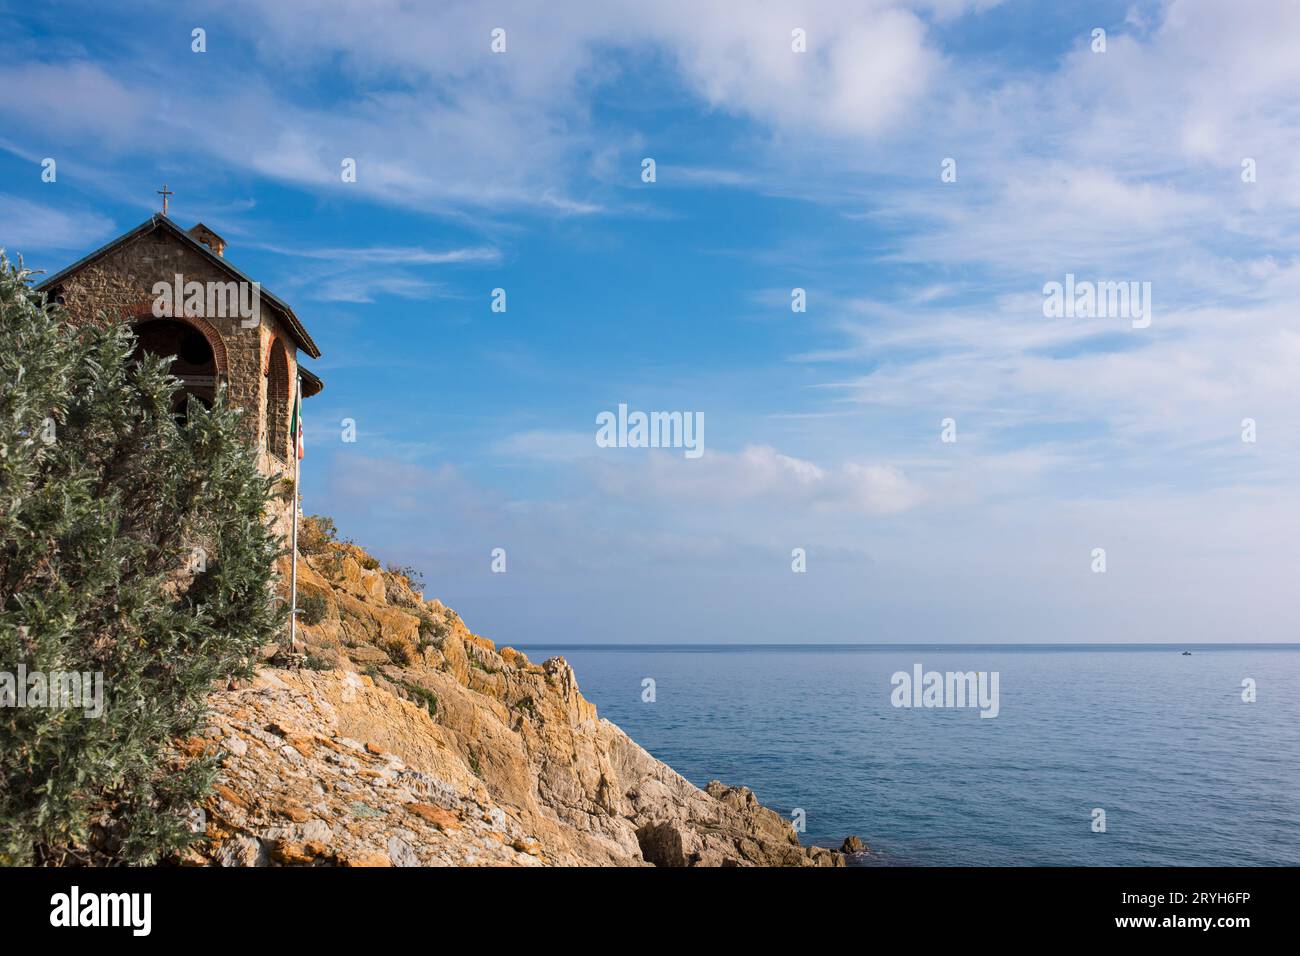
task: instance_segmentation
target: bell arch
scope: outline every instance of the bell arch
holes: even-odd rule
[[[277,337],[272,339],[267,369],[266,398],[264,418],[265,422],[265,446],[267,451],[279,459],[286,460],[286,447],[288,442],[289,390],[289,374],[287,352],[281,340]]]
[[[210,409],[225,377],[226,357],[224,345],[211,326],[206,330],[192,319],[170,318],[156,318],[149,313],[131,322],[131,328],[136,337],[135,356],[148,355],[173,358],[168,371],[182,383],[173,396],[172,409],[179,421],[184,421],[189,398],[193,397]]]

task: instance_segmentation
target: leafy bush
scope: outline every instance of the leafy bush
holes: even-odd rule
[[[438,698],[433,692],[417,684],[404,681],[401,686],[407,691],[416,702],[422,704],[431,716],[436,716],[438,705]]]
[[[299,524],[298,539],[298,548],[301,553],[311,555],[319,554],[327,550],[331,544],[337,540],[337,531],[333,521],[329,517],[316,515],[303,516]]]
[[[191,399],[184,424],[178,424],[170,407],[178,381],[167,373],[168,361],[149,356],[133,362],[134,337],[120,322],[74,327],[29,287],[29,274],[0,257],[0,671],[93,672],[103,676],[103,713],[98,719],[61,707],[0,707],[0,864],[148,863],[195,840],[187,817],[208,792],[216,771],[214,756],[181,763],[171,749],[175,738],[194,735],[203,724],[206,694],[216,681],[250,673],[252,652],[278,637],[286,615],[271,599],[272,564],[280,547],[265,516],[271,483],[259,474],[239,413],[219,397],[211,411]],[[205,561],[188,564],[196,542],[202,542]]]
[[[325,597],[318,593],[299,593],[297,604],[299,619],[305,625],[315,625],[324,619],[328,606]]]
[[[400,666],[408,666],[415,662],[417,648],[401,637],[384,633],[377,642],[380,649],[385,652],[393,663]]]
[[[450,628],[445,619],[437,617],[431,614],[421,614],[418,627],[419,643],[419,649],[422,651],[430,647],[440,647]]]
[[[391,574],[405,578],[409,586],[416,591],[423,591],[425,588],[425,581],[422,572],[411,566],[405,566],[390,563],[386,570]]]

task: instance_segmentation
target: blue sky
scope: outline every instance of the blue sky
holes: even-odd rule
[[[386,560],[413,564],[474,629],[503,642],[1292,640],[1300,506],[1296,493],[1300,275],[1297,257],[1300,8],[1290,3],[774,2],[770,3],[580,3],[315,4],[138,4],[126,15],[94,4],[0,5],[10,26],[0,44],[0,246],[51,272],[148,217],[168,183],[175,220],[217,229],[233,262],[292,304],[321,346],[325,393],[307,403],[306,505]],[[619,406],[704,413],[706,452],[596,447],[596,415]],[[1044,317],[1042,287],[1065,276],[1152,283],[1153,321]],[[489,52],[492,28],[506,29],[506,53]],[[807,289],[807,312],[791,313],[792,288]],[[491,573],[490,551],[506,549],[507,573]],[[791,549],[806,549],[807,573],[791,572]],[[357,182],[340,180],[342,158],[357,159]],[[958,441],[940,442],[942,419],[956,419]],[[57,182],[41,182],[43,158],[57,159]],[[496,287],[507,290],[508,312],[490,311]],[[792,29],[806,30],[807,53],[791,51]],[[341,441],[342,419],[357,421],[357,442]],[[207,52],[191,51],[193,28],[206,30]],[[940,181],[943,159],[956,159],[956,182]],[[1257,421],[1257,441],[1242,442],[1242,419]],[[643,158],[656,160],[656,182],[641,181]],[[1091,571],[1097,547],[1107,549],[1106,574]],[[1106,52],[1091,49],[1094,28],[1106,30]]]

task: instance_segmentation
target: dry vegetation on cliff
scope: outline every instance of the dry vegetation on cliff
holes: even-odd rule
[[[185,742],[189,752],[223,751],[221,776],[204,821],[209,839],[189,860],[224,864],[461,865],[842,865],[838,853],[801,846],[788,820],[760,805],[749,790],[712,783],[702,791],[647,753],[583,699],[569,664],[557,657],[540,664],[470,632],[457,614],[437,601],[424,601],[405,575],[387,570],[357,546],[335,540],[327,520],[307,519],[298,578],[307,620],[298,631],[306,646],[307,666],[299,669],[264,668],[254,682],[212,695],[213,718],[204,735]]]

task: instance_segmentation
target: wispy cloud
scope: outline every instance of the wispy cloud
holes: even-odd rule
[[[711,450],[696,461],[665,453],[642,454],[633,462],[625,452],[617,462],[608,451],[595,470],[597,483],[603,492],[641,501],[671,500],[692,502],[702,507],[727,507],[757,499],[778,507],[833,512],[856,512],[866,514],[890,514],[904,511],[921,503],[926,495],[920,486],[892,464],[847,462],[830,469],[780,452],[769,446],[750,446],[737,453]]]
[[[358,263],[388,265],[438,265],[468,263],[495,263],[501,261],[501,251],[496,248],[483,246],[441,250],[431,250],[420,247],[293,247],[260,243],[251,243],[252,247],[291,257],[346,263]]]
[[[114,235],[114,223],[104,216],[83,208],[60,208],[0,193],[0,245],[8,249],[11,256],[27,251],[48,250],[89,249],[93,244],[109,240]]]

